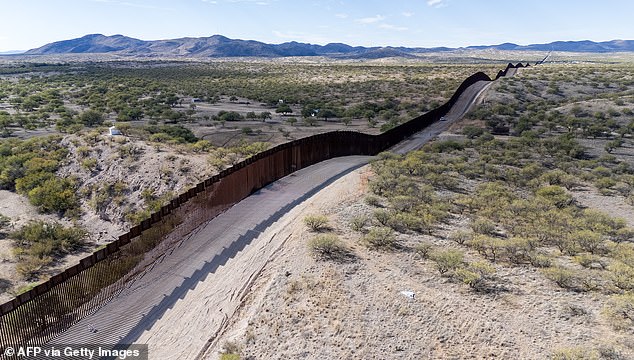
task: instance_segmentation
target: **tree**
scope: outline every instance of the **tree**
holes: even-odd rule
[[[303,122],[308,126],[316,126],[317,124],[317,119],[314,117],[306,117],[308,118],[304,118]]]
[[[247,112],[246,115],[246,119],[253,120],[258,118],[258,115],[254,112]]]
[[[284,103],[278,106],[276,110],[276,113],[280,113],[285,115],[288,114],[293,113],[293,111],[289,105]]]
[[[89,110],[80,114],[79,117],[80,122],[87,126],[92,127],[90,126],[101,125],[104,121],[104,119],[103,114],[94,110]]]
[[[265,119],[270,119],[272,118],[272,114],[269,112],[261,112],[259,116],[262,120],[263,122],[267,120]]]
[[[328,121],[328,117],[329,118],[337,117],[337,113],[334,111],[330,109],[321,109],[319,113],[319,116],[324,118],[325,121]]]
[[[63,179],[53,178],[44,182],[42,185],[35,188],[28,192],[28,196],[32,204],[36,206],[42,211],[48,213],[58,213],[62,214],[67,211],[77,208],[79,205],[77,197],[75,193],[75,182],[67,178]]]
[[[285,119],[287,120],[285,121],[291,125],[296,125],[297,121],[298,121],[298,119],[294,117],[289,117],[291,118]]]

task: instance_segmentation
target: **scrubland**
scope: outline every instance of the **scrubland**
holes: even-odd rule
[[[384,152],[357,180],[358,194],[308,214],[302,231],[297,231],[285,254],[271,264],[259,286],[235,318],[244,326],[229,329],[215,350],[222,357],[258,358],[279,357],[332,358],[413,358],[628,359],[634,357],[634,169],[632,132],[634,128],[634,81],[631,63],[607,64],[580,61],[556,63],[521,70],[516,77],[502,80],[490,87],[480,106],[423,149],[401,156]]]

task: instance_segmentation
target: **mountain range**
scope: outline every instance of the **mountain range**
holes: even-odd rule
[[[219,35],[207,37],[146,41],[119,35],[107,36],[99,34],[91,34],[79,38],[55,42],[25,52],[26,55],[49,55],[54,54],[105,53],[133,56],[158,57],[162,56],[177,57],[274,57],[303,56],[324,56],[344,58],[364,58],[368,59],[390,57],[414,57],[416,54],[458,50],[515,50],[538,51],[592,52],[597,53],[634,51],[634,40],[616,40],[603,42],[583,41],[559,41],[546,44],[519,45],[511,43],[485,46],[471,46],[462,48],[437,47],[433,48],[381,47],[356,47],[339,43],[331,43],[323,46],[296,42],[288,42],[280,44],[269,44],[257,41],[232,39]]]

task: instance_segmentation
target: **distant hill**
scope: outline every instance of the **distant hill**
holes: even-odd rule
[[[434,48],[376,47],[356,47],[339,43],[332,43],[325,46],[295,42],[290,42],[279,44],[269,44],[257,41],[232,39],[219,35],[209,37],[146,41],[132,38],[121,35],[107,36],[99,34],[91,34],[80,38],[55,42],[24,52],[28,55],[70,54],[85,53],[106,53],[135,56],[216,57],[276,57],[299,56],[325,56],[347,58],[372,59],[390,57],[412,57],[421,53],[458,50],[446,47]],[[460,49],[481,50],[489,49],[502,50],[561,51],[574,52],[613,52],[634,51],[634,40],[614,40],[605,42],[579,41],[560,41],[547,44],[519,45],[511,43],[483,46],[472,46]]]
[[[10,51],[6,51],[0,52],[0,55],[11,55],[22,54],[26,52],[23,50],[12,50]]]

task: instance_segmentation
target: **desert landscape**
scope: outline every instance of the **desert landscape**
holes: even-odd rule
[[[531,230],[539,237],[549,230],[546,224],[521,231],[522,221],[531,222],[528,208],[515,210],[508,222],[503,219],[504,205],[495,205],[510,181],[509,174],[496,173],[494,164],[506,160],[490,160],[482,166],[491,167],[487,176],[474,166],[458,166],[462,150],[459,144],[476,151],[467,157],[471,163],[493,148],[486,142],[498,142],[498,146],[522,138],[501,134],[475,145],[479,136],[465,135],[486,127],[479,114],[489,107],[504,103],[514,107],[522,102],[507,95],[513,87],[532,84],[535,97],[547,97],[548,88],[535,83],[569,67],[548,65],[521,70],[516,76],[494,84],[484,96],[482,105],[420,152],[400,157],[388,156],[348,176],[318,196],[302,214],[293,215],[297,220],[319,214],[325,217],[322,229],[314,229],[298,221],[280,254],[268,264],[222,339],[215,342],[208,354],[240,354],[241,358],[423,358],[622,359],[633,358],[631,297],[626,289],[631,289],[630,255],[612,257],[619,251],[632,252],[632,199],[612,189],[597,187],[587,175],[593,168],[576,168],[577,179],[560,193],[568,202],[590,216],[587,221],[608,221],[624,241],[607,235],[595,241],[598,248],[589,249],[578,233],[561,249],[530,243]],[[417,186],[427,186],[432,193],[422,196],[416,190],[407,195],[407,179],[395,184],[383,179],[395,165],[408,169],[428,168],[414,177]],[[611,151],[611,166],[631,167],[632,137],[627,134],[619,150]],[[464,195],[491,190],[486,196],[493,204],[476,206],[475,212],[456,209],[471,203]],[[433,216],[436,211],[446,211],[435,224],[424,225],[398,215],[410,213],[425,218],[419,211]],[[586,149],[598,158],[606,158],[605,140],[583,141]],[[571,103],[597,111],[618,105],[587,99]],[[421,197],[438,196],[440,209],[417,209]],[[562,87],[561,100],[568,91],[584,92],[578,77]],[[531,154],[514,149],[513,162],[531,165]],[[314,242],[327,234],[339,240],[329,245]],[[442,177],[442,181],[424,174],[429,170]],[[335,194],[334,201],[322,203],[328,194]],[[524,201],[531,198],[525,189],[520,195]],[[565,184],[551,178],[549,184]],[[627,99],[632,92],[623,89]],[[630,117],[620,124],[631,124]],[[384,235],[378,229],[390,229]],[[555,165],[549,170],[559,173]]]
[[[452,49],[322,46],[294,42],[276,45],[220,37],[144,41],[123,36],[88,35],[81,38],[53,43],[20,54],[0,57],[0,304],[17,298],[27,306],[39,289],[93,254],[105,254],[129,230],[131,246],[103,255],[108,262],[137,245],[129,267],[130,274],[105,283],[90,279],[71,295],[79,306],[93,306],[88,316],[80,316],[56,294],[41,301],[53,311],[24,326],[34,344],[103,341],[148,344],[151,359],[490,359],[634,359],[634,58],[627,42],[571,43],[522,46],[510,44]],[[180,213],[156,220],[176,200],[202,185],[222,189],[222,179],[270,149],[319,134],[346,131],[381,136],[445,105],[466,78],[478,73],[495,81],[483,80],[469,92],[468,113],[449,108],[419,134],[371,157],[338,157],[303,167],[294,155],[291,174],[273,183],[247,189],[247,198],[226,208],[176,240],[189,220]],[[21,324],[10,311],[1,323],[6,336]],[[205,208],[203,195],[190,201],[185,209]],[[63,321],[65,328],[52,335],[46,330]],[[100,290],[121,286],[107,300]],[[109,314],[126,317],[116,329]],[[510,63],[510,76],[495,78]],[[246,178],[264,177],[248,168]]]

